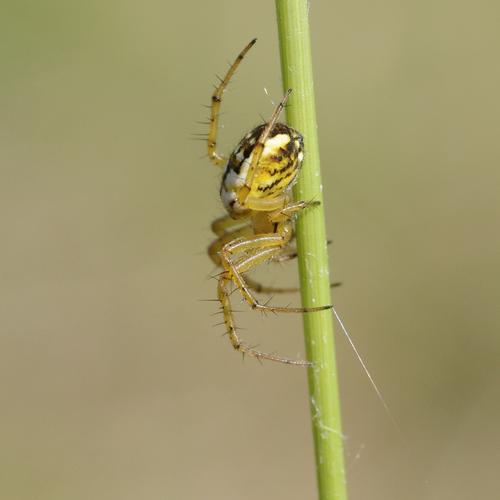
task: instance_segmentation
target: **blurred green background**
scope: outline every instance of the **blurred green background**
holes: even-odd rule
[[[315,480],[304,370],[246,359],[233,352],[218,323],[215,303],[198,301],[216,296],[211,264],[205,253],[211,220],[223,212],[217,195],[220,172],[206,161],[203,143],[188,140],[191,133],[205,132],[195,121],[204,120],[213,82],[250,38],[260,38],[226,94],[221,135],[222,150],[229,151],[247,130],[269,115],[281,93],[274,2],[259,0],[249,3],[222,1],[188,2],[81,1],[6,1],[0,8],[0,415],[0,496],[9,500],[250,499],[314,499]],[[334,301],[403,431],[400,437],[342,336],[337,336],[349,489],[352,499],[464,499],[497,497],[499,456],[500,256],[500,107],[500,5],[494,1],[458,2],[450,1],[310,2],[324,185],[334,276],[345,284],[334,292]],[[237,320],[247,340],[289,356],[302,352],[301,317],[262,317],[238,306]],[[271,284],[297,282],[295,264],[257,274]]]

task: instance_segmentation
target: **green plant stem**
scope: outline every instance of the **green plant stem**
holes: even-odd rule
[[[308,17],[308,0],[276,0],[283,83],[284,89],[293,89],[286,112],[288,124],[303,133],[305,145],[305,156],[299,180],[294,188],[295,200],[321,200],[321,206],[303,210],[298,219],[296,229],[302,302],[305,307],[317,306],[331,303],[329,270],[320,167]],[[316,461],[319,500],[343,500],[347,499],[338,384],[334,347],[332,311],[327,311],[304,314],[304,331],[307,357],[314,364],[308,370],[309,393]]]

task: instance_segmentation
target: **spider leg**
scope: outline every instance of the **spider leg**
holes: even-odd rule
[[[299,201],[290,203],[283,208],[274,212],[275,213],[270,214],[270,220],[273,222],[279,222],[283,221],[288,220],[296,213],[304,209],[320,205],[320,201]]]
[[[212,222],[211,227],[212,232],[218,236],[220,236],[229,231],[233,230],[235,226],[249,225],[249,221],[245,219],[235,219],[229,215],[225,215],[216,219]]]
[[[219,113],[223,94],[230,80],[234,74],[237,68],[247,53],[255,43],[257,39],[253,39],[241,52],[231,66],[225,76],[215,90],[211,98],[210,115],[210,123],[207,141],[208,157],[215,165],[221,166],[226,162],[226,158],[216,151],[216,147]]]
[[[264,285],[257,281],[252,279],[245,275],[245,281],[247,286],[252,290],[258,293],[269,294],[294,293],[300,290],[298,287],[277,287]],[[276,260],[279,258],[277,256]]]
[[[207,249],[207,252],[211,260],[218,266],[222,266],[220,257],[220,253],[223,247],[230,242],[236,240],[253,235],[253,231],[248,220],[244,219],[233,219],[230,215],[225,215],[214,220],[211,225],[211,229],[218,237],[211,243]]]
[[[300,287],[277,287],[264,285],[257,281],[245,276],[245,281],[248,287],[252,290],[258,293],[267,294],[277,294],[296,293],[300,291]],[[341,282],[334,282],[330,284],[330,288],[341,286]],[[279,256],[274,259],[274,261],[280,261],[282,256]]]
[[[227,286],[231,281],[231,280],[228,276],[222,275],[219,280],[218,289],[218,295],[222,308],[225,323],[229,339],[234,349],[248,355],[256,358],[259,360],[265,359],[282,363],[287,364],[306,366],[311,366],[310,362],[302,360],[288,358],[269,353],[262,352],[241,341],[237,334],[228,293]]]

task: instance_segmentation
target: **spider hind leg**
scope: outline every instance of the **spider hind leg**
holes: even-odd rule
[[[240,340],[236,332],[236,328],[229,298],[229,294],[227,287],[231,280],[223,274],[219,279],[218,290],[218,296],[222,309],[228,336],[234,349],[242,353],[253,357],[259,360],[267,360],[279,362],[285,364],[304,366],[311,366],[310,362],[304,360],[289,358],[270,353],[263,352],[258,350],[246,343]]]

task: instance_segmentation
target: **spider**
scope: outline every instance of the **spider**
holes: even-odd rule
[[[277,121],[292,91],[288,89],[267,122],[256,127],[244,136],[228,159],[217,152],[216,146],[219,112],[224,91],[242,60],[255,43],[254,38],[240,53],[214,91],[211,100],[208,138],[207,142],[208,156],[213,164],[225,167],[220,188],[220,196],[228,214],[215,220],[210,227],[218,238],[207,248],[210,259],[223,270],[218,276],[218,296],[228,336],[234,349],[258,359],[265,359],[288,364],[309,366],[310,362],[297,359],[292,359],[261,351],[240,340],[234,321],[229,295],[228,287],[232,282],[252,309],[264,312],[309,313],[330,309],[331,305],[305,308],[293,307],[278,307],[260,303],[254,296],[253,291],[267,293],[292,291],[293,289],[264,287],[244,275],[258,265],[270,261],[282,262],[296,257],[296,250],[289,247],[294,234],[293,217],[300,211],[320,202],[292,201],[291,188],[298,177],[304,154],[304,142],[301,133]]]

